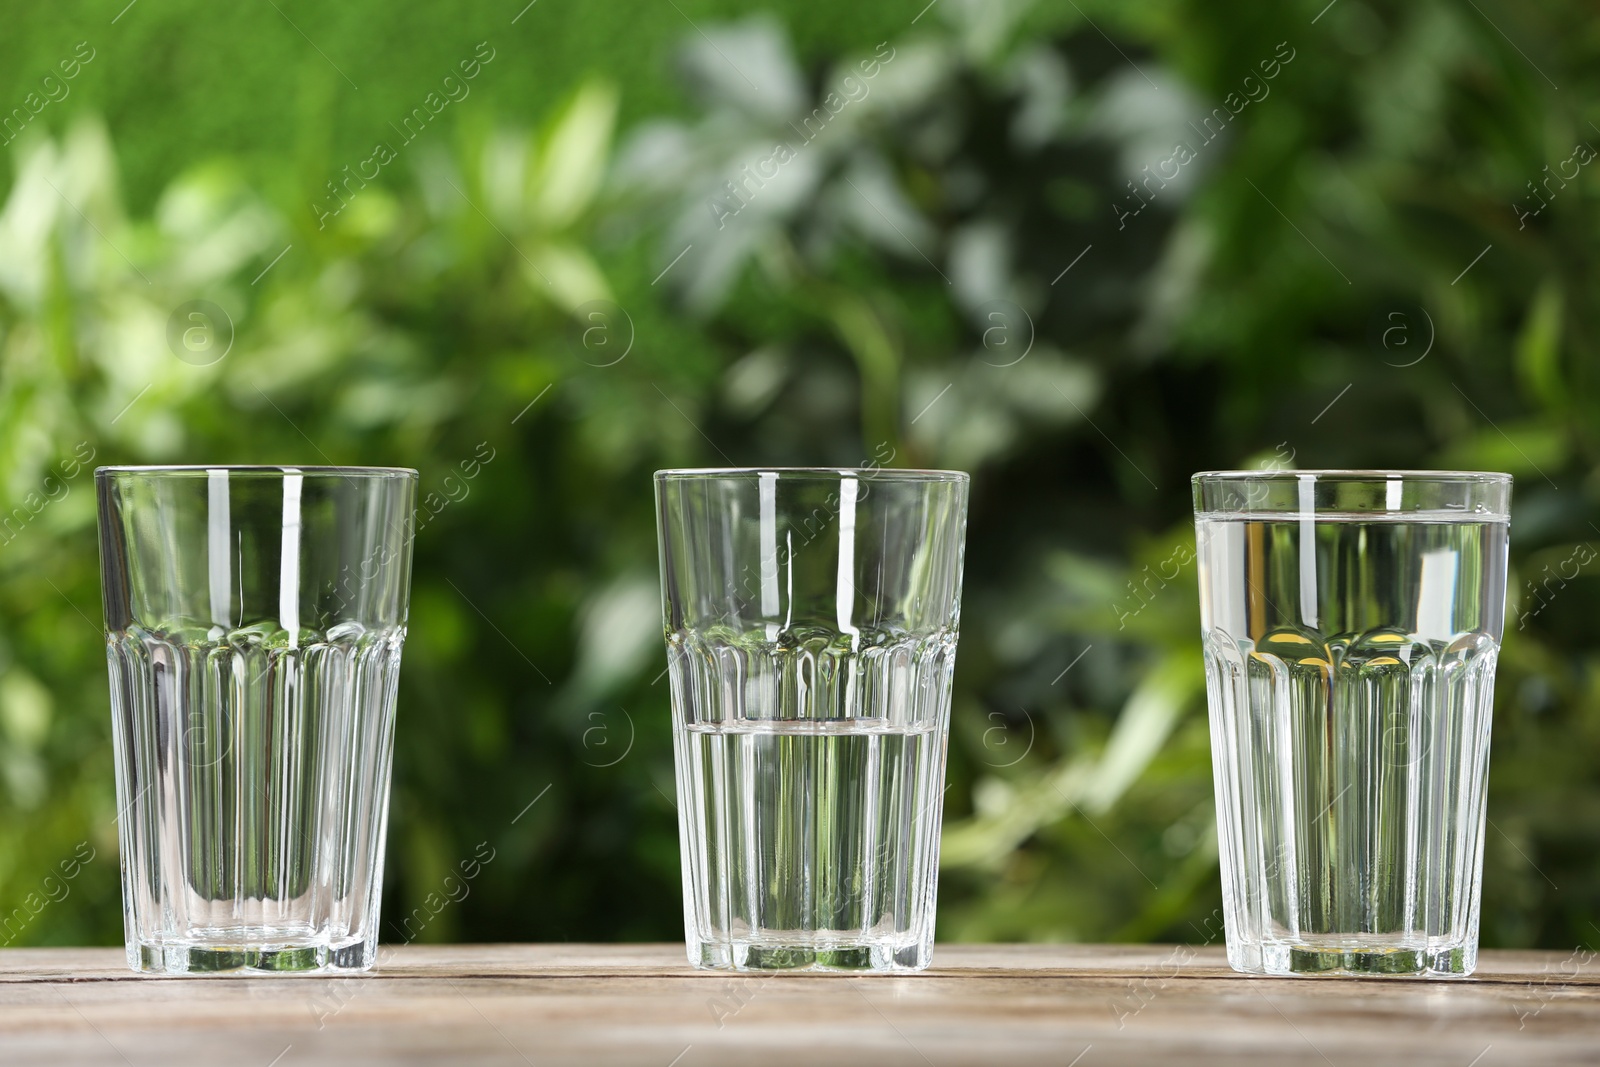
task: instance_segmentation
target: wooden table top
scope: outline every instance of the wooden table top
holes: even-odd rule
[[[1219,947],[1035,945],[938,946],[932,970],[906,976],[752,975],[692,970],[678,945],[407,946],[383,953],[378,972],[357,977],[147,978],[129,972],[114,949],[21,949],[0,951],[0,1063],[134,1067],[206,1062],[251,1067],[376,1064],[627,1065],[682,1067],[741,1064],[937,1065],[1017,1063],[1073,1067],[1142,1063],[1286,1063],[1471,1067],[1532,1063],[1592,1063],[1600,1054],[1600,964],[1591,953],[1485,952],[1477,975],[1466,980],[1253,978],[1231,972]]]

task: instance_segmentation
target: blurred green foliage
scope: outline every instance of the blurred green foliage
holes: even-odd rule
[[[1596,182],[1574,148],[1600,140],[1584,102],[1600,40],[1581,6],[1338,1],[1273,9],[1149,2],[1048,12],[1019,3],[945,0],[921,11],[826,4],[726,24],[709,5],[468,12],[446,4],[383,22],[366,6],[219,14],[192,4],[72,13],[30,8],[0,47],[7,109],[86,38],[97,55],[17,139],[0,222],[0,585],[0,919],[74,864],[68,891],[21,922],[14,943],[118,942],[121,933],[90,463],[123,462],[375,463],[418,466],[435,515],[418,531],[411,629],[403,673],[385,912],[410,912],[485,841],[496,857],[422,935],[431,940],[674,939],[682,919],[649,471],[661,466],[731,464],[938,465],[975,473],[948,796],[939,931],[944,939],[1214,939],[1219,895],[1187,478],[1196,469],[1261,465],[1490,468],[1516,473],[1513,598],[1498,686],[1482,927],[1484,944],[1568,947],[1596,936],[1600,658],[1587,617],[1595,595],[1597,374],[1588,306]],[[391,130],[482,40],[497,56],[413,144]],[[342,184],[377,138],[396,148],[379,177]],[[211,301],[223,319],[173,314],[192,300]]]

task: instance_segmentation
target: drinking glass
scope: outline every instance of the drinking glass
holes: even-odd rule
[[[1193,478],[1202,620],[1228,956],[1234,969],[1254,973],[1467,975],[1476,961],[1493,679],[1505,613],[1510,475],[1489,473],[1408,471],[1251,471],[1196,474]]]
[[[416,471],[380,467],[100,467],[96,475],[117,784],[127,960],[135,970],[171,974],[229,971],[359,971],[372,967],[376,952],[397,678],[407,613]]]
[[[656,477],[665,626],[669,657],[688,959],[697,966],[741,969],[904,970],[926,967],[931,957],[951,678],[957,638],[968,487],[967,474],[944,471],[779,468],[662,471]]]

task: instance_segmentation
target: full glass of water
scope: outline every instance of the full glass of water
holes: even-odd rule
[[[665,623],[669,660],[688,957],[696,966],[746,969],[905,970],[925,967],[931,958],[946,746],[963,565],[968,477],[960,472],[856,469],[742,469],[658,472],[656,479]]]
[[[157,973],[363,971],[375,962],[398,669],[407,616],[416,471],[398,469],[309,467],[109,467],[96,471],[104,605],[113,718],[127,959],[135,970]]]
[[[1463,976],[1475,969],[1493,682],[1505,611],[1510,476],[1492,473],[1400,471],[1252,471],[1196,474],[1193,478],[1202,620],[1228,954],[1232,967],[1245,972]]]

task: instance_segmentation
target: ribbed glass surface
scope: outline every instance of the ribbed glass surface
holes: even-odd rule
[[[1466,974],[1475,964],[1493,680],[1504,611],[1506,523],[1427,513],[1386,516],[1319,513],[1301,518],[1198,515],[1206,664],[1229,956],[1235,968],[1266,973],[1308,972]]]
[[[695,815],[684,821],[686,919],[703,945],[736,945],[747,966],[922,966],[931,940],[954,635],[849,647],[788,648],[686,635],[674,641],[672,663],[680,809]]]
[[[195,950],[234,945],[240,966],[298,970],[360,958],[375,924],[392,745],[395,693],[403,631],[315,635],[291,650],[285,632],[264,626],[218,635],[152,632],[138,628],[110,635],[108,649],[119,783],[120,830],[133,924],[148,968],[166,971],[167,952],[181,963]]]
[[[408,598],[415,472],[368,468],[178,468],[104,468],[97,473],[107,646],[117,778],[127,956],[135,970],[171,974],[242,971],[349,971],[370,968],[376,955],[397,685]]]
[[[925,967],[931,960],[951,681],[957,640],[968,479],[961,472],[777,469],[664,472],[657,474],[665,629],[671,677],[687,951],[695,965],[744,969],[904,970]]]

